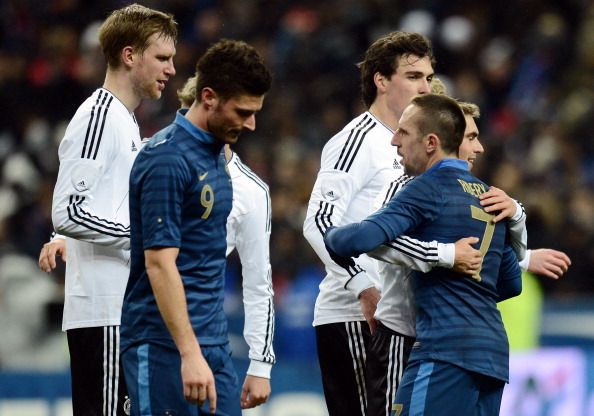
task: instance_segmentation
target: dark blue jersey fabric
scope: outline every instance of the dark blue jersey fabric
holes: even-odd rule
[[[183,281],[190,320],[201,345],[221,345],[227,343],[227,322],[223,310],[223,295],[226,245],[226,221],[232,206],[232,188],[222,151],[222,143],[209,133],[196,127],[184,117],[185,112],[178,112],[173,123],[156,134],[138,155],[131,172],[130,181],[131,271],[125,295],[122,315],[121,334],[122,350],[140,340],[175,347],[158,309],[145,268],[144,250],[153,248],[174,247],[180,248],[176,264]]]
[[[480,248],[484,256],[479,278],[465,277],[448,269],[436,268],[426,274],[415,272],[413,284],[417,308],[417,341],[409,360],[431,359],[448,362],[466,369],[504,380],[508,380],[508,345],[507,338],[496,303],[505,298],[517,295],[521,289],[521,272],[514,253],[507,241],[507,228],[505,222],[494,224],[490,222],[492,217],[481,208],[478,196],[488,190],[488,186],[469,173],[466,162],[455,159],[444,159],[407,184],[386,206],[357,225],[351,225],[330,230],[326,239],[330,249],[343,256],[356,255],[404,234],[422,241],[437,241],[450,244],[464,237],[477,236],[480,240]]]

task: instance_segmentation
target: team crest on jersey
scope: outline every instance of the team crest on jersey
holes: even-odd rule
[[[400,163],[399,163],[397,159],[394,159],[393,164],[393,169],[401,169],[402,167]]]
[[[131,151],[134,152],[138,151],[137,147],[134,142],[133,140],[131,146]]]

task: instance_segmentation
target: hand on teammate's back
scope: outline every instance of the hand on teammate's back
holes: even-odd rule
[[[466,237],[455,242],[455,256],[453,270],[459,273],[474,275],[479,272],[482,262],[482,253],[471,245],[478,243],[479,239],[476,237]]]
[[[488,191],[480,195],[480,203],[486,212],[494,215],[493,224],[504,219],[513,217],[516,211],[516,204],[512,198],[507,195],[504,191],[498,188],[491,186]]]

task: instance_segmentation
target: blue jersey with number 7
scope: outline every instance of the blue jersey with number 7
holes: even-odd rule
[[[479,202],[479,195],[487,191],[489,187],[469,172],[465,161],[444,159],[410,182],[382,209],[367,219],[382,228],[390,240],[404,233],[419,240],[452,243],[462,238],[474,236],[479,238],[480,250],[483,254],[483,263],[479,274],[472,277],[458,274],[449,269],[437,268],[426,274],[415,272],[413,285],[417,308],[416,321],[417,340],[408,363],[418,360],[429,359],[447,362],[475,372],[507,381],[509,349],[506,333],[496,303],[508,297],[517,295],[521,282],[521,273],[515,254],[507,240],[506,221],[492,223],[493,216],[484,211]]]

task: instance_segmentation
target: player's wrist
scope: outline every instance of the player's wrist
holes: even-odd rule
[[[362,271],[354,276],[346,283],[345,288],[350,292],[357,298],[359,298],[360,294],[365,290],[375,286],[367,274]]]
[[[269,379],[271,378],[271,374],[272,364],[252,359],[250,360],[250,364],[246,373],[247,375]]]
[[[437,247],[438,253],[438,258],[437,267],[452,268],[455,262],[455,243],[438,243]]]

